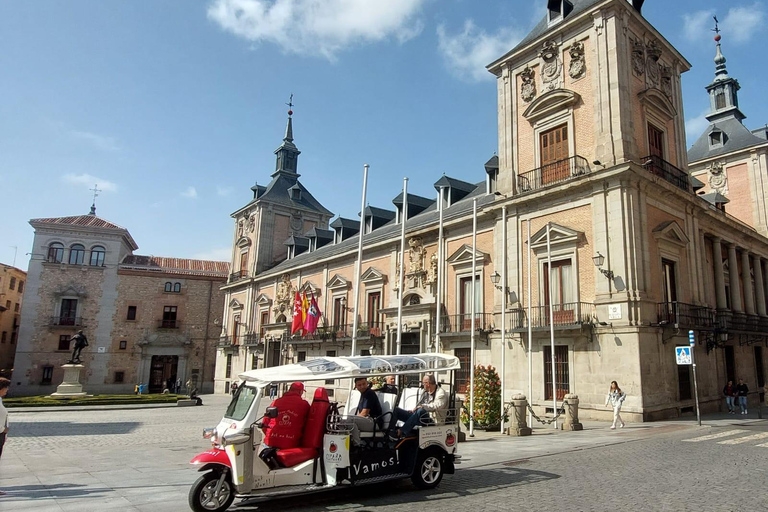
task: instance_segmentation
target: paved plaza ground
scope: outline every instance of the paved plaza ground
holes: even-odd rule
[[[586,423],[584,432],[565,432],[536,427],[533,436],[518,438],[482,432],[459,446],[464,459],[455,475],[447,475],[438,489],[418,492],[407,481],[274,501],[267,505],[233,506],[232,511],[396,511],[450,507],[455,510],[565,510],[753,511],[768,510],[768,420],[759,420],[754,412],[749,416],[705,416],[703,427],[697,427],[693,417],[681,421],[634,424],[612,432],[606,423]],[[205,407],[156,407],[120,410],[113,407],[11,410],[12,429],[0,465],[0,488],[10,494],[0,498],[0,511],[126,511],[171,512],[187,510],[187,492],[198,475],[188,464],[190,458],[210,445],[200,437],[202,428],[215,425],[222,415],[229,397],[205,396]]]

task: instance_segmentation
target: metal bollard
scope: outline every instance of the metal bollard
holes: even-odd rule
[[[562,430],[578,431],[583,430],[583,425],[579,422],[578,413],[578,406],[579,402],[578,395],[572,394],[568,394],[564,396],[565,420],[562,426]]]
[[[526,436],[531,435],[532,429],[527,426],[526,414],[527,410],[527,399],[525,395],[517,394],[512,397],[509,418],[508,434],[511,436]]]

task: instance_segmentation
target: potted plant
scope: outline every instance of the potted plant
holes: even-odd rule
[[[479,429],[492,430],[499,429],[501,422],[501,380],[494,366],[477,365],[474,369],[474,394],[467,393],[466,400],[461,413],[461,420],[465,427],[469,428],[469,416],[470,406],[473,405],[474,427]],[[471,403],[474,397],[474,404]]]

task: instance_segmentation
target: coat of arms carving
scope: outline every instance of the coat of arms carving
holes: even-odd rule
[[[558,53],[558,44],[552,41],[545,42],[539,55],[543,62],[541,68],[541,73],[544,91],[549,91],[559,87],[561,75],[561,64]]]
[[[584,50],[584,45],[580,42],[574,42],[569,49],[570,60],[569,69],[569,76],[574,79],[580,78],[584,73],[586,69]]]
[[[430,258],[429,266],[427,271],[426,284],[434,284],[437,282],[438,268],[438,259],[437,252],[434,252]]]
[[[659,66],[659,61],[662,51],[658,43],[654,39],[646,45],[646,87],[650,88],[653,87],[659,88],[660,71]]]
[[[663,93],[671,100],[673,96],[672,81],[672,67],[661,64],[659,65],[660,77],[660,88]]]
[[[256,223],[256,215],[252,213],[249,217],[248,222],[248,229],[250,233],[254,232]]]
[[[709,177],[709,184],[712,190],[725,196],[728,196],[728,189],[727,176],[722,162],[714,162],[710,164],[708,171]]]
[[[633,74],[637,77],[641,77],[645,71],[645,46],[642,40],[638,39],[633,39],[632,44],[631,57]]]
[[[408,242],[410,247],[408,255],[409,261],[408,273],[424,272],[424,260],[426,252],[423,246],[423,242],[421,237],[412,237]]]
[[[528,66],[520,73],[521,85],[521,97],[526,103],[531,101],[536,97],[535,76],[535,71]]]
[[[275,305],[273,309],[276,315],[290,311],[292,302],[294,297],[293,296],[294,289],[289,274],[286,273],[281,276],[277,286]]]

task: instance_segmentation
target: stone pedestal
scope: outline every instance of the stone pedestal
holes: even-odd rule
[[[79,381],[81,371],[84,369],[84,365],[80,364],[66,364],[61,366],[64,370],[64,377],[62,383],[57,387],[57,391],[49,396],[54,397],[60,397],[64,398],[69,397],[79,397],[86,396],[88,393],[83,392],[83,388]]]
[[[564,398],[565,420],[562,426],[562,430],[577,431],[583,430],[583,425],[579,422],[578,413],[578,408],[579,400],[577,395],[573,394],[566,394]]]
[[[508,434],[512,436],[526,436],[531,435],[532,429],[527,426],[527,421],[526,417],[527,409],[527,399],[525,395],[517,394],[512,397],[511,402],[511,406],[509,410],[509,421]]]

